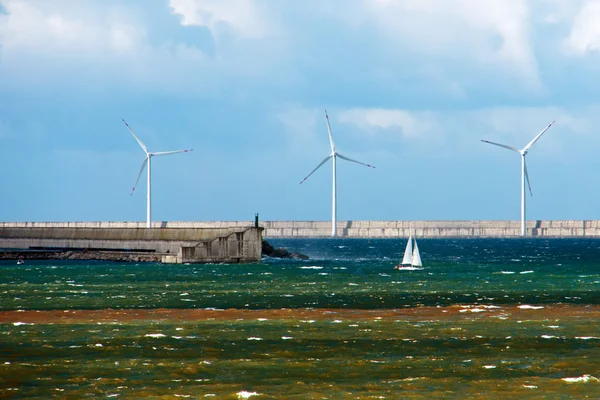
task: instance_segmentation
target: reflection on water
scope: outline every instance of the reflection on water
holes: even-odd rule
[[[412,271],[393,270],[406,245],[400,240],[353,240],[302,240],[272,241],[275,246],[283,246],[312,256],[308,261],[267,259],[256,265],[147,265],[63,262],[0,263],[0,396],[22,398],[72,398],[95,397],[136,398],[390,398],[594,398],[600,390],[600,330],[596,323],[600,314],[600,240],[418,240],[425,269]]]

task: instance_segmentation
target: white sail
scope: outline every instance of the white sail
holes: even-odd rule
[[[414,241],[414,248],[412,256],[412,260],[411,265],[417,267],[421,267],[422,265],[422,263],[418,247],[416,239]]]
[[[413,256],[412,255],[413,251],[412,242],[412,235],[411,235],[408,240],[406,248],[404,254],[403,259],[401,264],[404,265],[410,265],[412,261]]]

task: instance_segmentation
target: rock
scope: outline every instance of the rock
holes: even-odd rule
[[[297,252],[294,252],[290,254],[290,258],[294,259],[307,260],[310,258],[308,256]]]
[[[262,253],[266,255],[270,255],[275,250],[272,245],[269,244],[266,240],[262,240]]]
[[[266,241],[264,239],[262,242],[262,254],[269,257],[284,258],[289,258],[293,259],[306,260],[310,258],[303,254],[296,252],[290,253],[286,248],[280,248],[276,249]]]
[[[288,250],[284,248],[277,248],[279,249],[275,249],[271,254],[269,254],[270,257],[285,258],[289,258],[290,256],[290,254]]]

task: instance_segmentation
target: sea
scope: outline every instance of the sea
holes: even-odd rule
[[[168,265],[79,261],[28,261],[22,266],[13,261],[0,261],[0,398],[53,399],[207,399],[599,399],[600,391],[600,239],[558,239],[418,239],[423,268],[393,269],[403,256],[406,239],[337,239],[268,239],[272,245],[308,255],[308,260],[264,258],[261,263],[241,264]]]

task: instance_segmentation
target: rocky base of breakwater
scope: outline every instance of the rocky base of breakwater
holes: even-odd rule
[[[162,254],[152,253],[138,253],[107,251],[0,251],[0,260],[22,260],[25,262],[28,260],[80,260],[101,261],[124,262],[144,262],[157,263],[162,262]],[[262,255],[275,258],[305,260],[309,259],[309,256],[296,252],[291,252],[284,248],[275,248],[263,239],[262,246]]]
[[[306,260],[310,258],[308,256],[297,252],[290,252],[284,248],[275,248],[264,239],[262,242],[262,255],[267,257],[282,258],[293,259]]]
[[[58,252],[52,251],[8,251],[4,252],[0,252],[0,260],[21,260],[25,261],[30,260],[89,260],[102,261],[125,262],[161,262],[161,255],[154,253],[137,253],[115,252],[91,251],[62,251]]]

